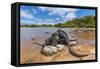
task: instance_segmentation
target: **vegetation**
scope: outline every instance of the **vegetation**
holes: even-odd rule
[[[64,22],[65,23],[60,23],[52,25],[45,24],[39,25],[34,24],[30,25],[21,25],[21,27],[71,27],[84,28],[82,27],[87,28],[94,28],[95,26],[96,21],[95,23],[96,19],[95,21],[95,16],[86,16],[79,18],[75,18],[71,20]]]

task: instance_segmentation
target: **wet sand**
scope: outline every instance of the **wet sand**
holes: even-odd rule
[[[51,56],[46,56],[42,54],[41,53],[41,48],[36,46],[32,47],[28,48],[30,47],[24,46],[26,47],[22,48],[21,53],[22,51],[21,56],[21,64],[26,63],[34,63],[49,62],[54,62],[52,61],[56,62],[59,61],[57,62],[62,61],[73,61],[80,60],[80,58],[75,57],[70,54],[67,47],[66,48],[65,47],[63,51],[62,49],[62,51],[55,54]],[[94,46],[89,46],[85,45],[83,46],[79,45],[81,46],[74,47],[75,51],[79,53],[80,53],[81,50],[81,54],[86,53],[90,54],[89,55],[89,56],[81,58],[84,60],[91,60],[95,59],[95,55],[94,50],[95,52],[94,48],[95,50]]]
[[[46,56],[42,54],[41,53],[42,47],[33,43],[33,42],[37,42],[37,41],[42,44],[43,43],[43,39],[33,40],[30,39],[30,40],[22,42],[21,41],[20,56],[20,62],[21,64],[32,63],[39,63],[48,62],[52,62],[67,61],[76,61],[81,59],[76,57],[75,57],[70,54],[67,47],[64,48],[61,52],[57,52],[57,53],[51,56]],[[92,36],[91,35],[87,36],[90,38],[86,38],[81,34],[83,33],[74,33],[79,40],[79,45],[73,47],[73,49],[77,52],[82,54],[83,53],[87,53],[90,55],[86,57],[81,58],[83,59],[81,60],[94,60],[95,58],[95,41],[91,42],[91,40],[95,40],[95,34],[94,33],[92,34],[91,32]],[[84,40],[90,41],[88,43]]]

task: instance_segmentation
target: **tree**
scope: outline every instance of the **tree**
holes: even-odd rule
[[[62,27],[62,23],[58,23],[58,24],[53,25],[56,27]]]
[[[95,26],[95,22],[96,24],[95,20],[95,16],[90,15],[92,16],[87,15],[89,16],[84,16],[80,18],[75,18],[71,20],[66,21],[63,23],[58,23],[53,25],[49,24],[44,24],[40,25],[34,24],[30,25],[26,24],[25,25],[21,25],[21,27],[73,27],[84,28],[82,27],[89,28],[94,28]]]

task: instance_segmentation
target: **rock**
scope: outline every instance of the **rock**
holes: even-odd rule
[[[57,48],[53,46],[45,46],[42,51],[43,53],[44,54],[48,56],[53,55],[55,53],[57,53]]]
[[[78,43],[75,41],[70,41],[70,45],[73,46],[71,45],[76,45]]]
[[[56,47],[57,47],[58,51],[62,51],[64,49],[65,45],[58,44]]]

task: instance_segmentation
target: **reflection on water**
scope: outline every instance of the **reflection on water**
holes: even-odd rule
[[[94,46],[95,44],[95,32],[74,32],[74,33],[76,36],[80,44],[86,44]]]
[[[78,35],[77,32],[74,33],[79,37],[79,38],[92,40],[95,39],[94,35],[95,37],[95,32],[78,32]]]
[[[21,28],[21,43],[24,43],[22,42],[26,43],[29,42],[32,38],[36,39],[34,40],[37,41],[41,43],[43,43],[46,38],[47,40],[48,36],[49,38],[51,34],[46,34],[46,32],[52,33],[57,31],[59,29],[57,28],[44,28],[40,27],[38,28]],[[95,45],[95,32],[74,32],[73,34],[77,36],[75,37],[77,37],[80,44],[86,44]],[[73,30],[69,28],[68,28],[60,28],[66,32],[69,32]]]

